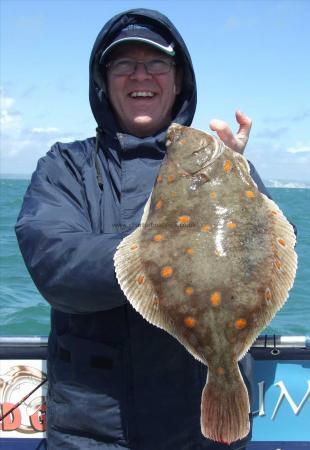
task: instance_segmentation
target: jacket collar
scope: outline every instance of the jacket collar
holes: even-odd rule
[[[151,136],[142,138],[124,133],[117,133],[117,136],[122,152],[129,153],[133,151],[137,154],[147,152],[157,152],[163,156],[166,152],[166,147],[165,143],[166,135],[166,131],[162,131],[155,136]]]

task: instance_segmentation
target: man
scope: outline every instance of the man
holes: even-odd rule
[[[120,14],[111,19],[98,35],[90,59],[90,102],[98,127],[97,137],[67,144],[56,143],[45,157],[40,160],[30,183],[16,227],[20,247],[31,276],[42,295],[52,305],[48,357],[48,448],[53,449],[94,449],[168,450],[243,449],[247,439],[228,445],[211,442],[202,436],[200,430],[200,398],[206,377],[206,368],[199,363],[171,336],[146,322],[129,304],[119,288],[114,273],[113,258],[117,245],[139,223],[165,152],[165,132],[172,121],[185,125],[191,125],[196,105],[196,88],[194,72],[188,51],[179,33],[167,18],[156,11],[137,9]],[[227,124],[215,120],[211,126],[232,149],[242,152],[249,134],[251,121],[239,112],[236,117],[240,125],[239,133],[234,137]],[[252,165],[252,174],[260,189],[264,188]],[[249,357],[242,366],[245,371],[250,363]]]

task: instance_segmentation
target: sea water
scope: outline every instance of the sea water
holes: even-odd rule
[[[0,302],[0,335],[48,335],[50,325],[49,320],[50,308],[47,302],[42,298],[32,281],[25,267],[15,236],[14,227],[29,180],[23,179],[0,179]],[[261,334],[300,335],[310,335],[310,329],[310,226],[310,189],[274,188],[269,188],[269,192],[289,220],[296,225],[298,232],[298,237],[296,249],[298,254],[298,270],[294,285],[290,292],[289,299],[270,324]]]

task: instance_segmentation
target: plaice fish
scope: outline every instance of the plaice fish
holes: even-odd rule
[[[292,227],[276,204],[259,191],[250,175],[249,166],[244,157],[228,148],[218,139],[204,132],[172,123],[167,134],[167,154],[162,164],[152,193],[146,205],[140,226],[120,243],[114,258],[117,278],[122,289],[131,304],[149,322],[165,330],[173,336],[197,359],[208,366],[207,381],[202,393],[201,410],[201,428],[203,435],[215,441],[230,443],[247,435],[249,431],[248,415],[250,408],[247,391],[237,363],[244,355],[261,331],[271,320],[284,303],[294,280],[297,264],[297,256],[294,250],[295,235]]]

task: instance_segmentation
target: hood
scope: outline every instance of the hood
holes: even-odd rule
[[[102,50],[108,46],[119,32],[127,25],[143,21],[145,23],[152,24],[170,34],[172,39],[176,45],[176,53],[177,59],[182,67],[184,73],[182,90],[177,99],[174,108],[172,121],[184,125],[189,126],[192,122],[195,111],[197,99],[196,90],[196,83],[190,55],[186,46],[181,36],[177,30],[167,17],[157,11],[146,9],[132,9],[124,12],[113,17],[102,29],[98,35],[93,47],[90,59],[90,72],[89,95],[90,103],[92,111],[99,128],[105,133],[115,136],[120,131],[107,97],[106,92],[105,80],[101,73],[99,65],[99,61]]]

